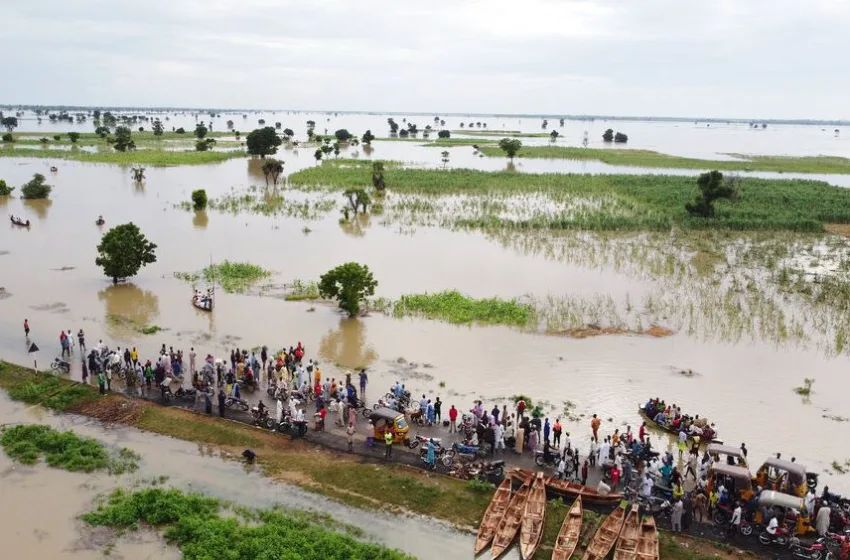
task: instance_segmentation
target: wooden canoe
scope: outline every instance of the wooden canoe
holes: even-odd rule
[[[653,517],[649,516],[644,519],[641,525],[640,534],[638,541],[637,556],[637,560],[659,560],[660,555],[659,550],[658,534],[656,525]]]
[[[639,529],[640,521],[638,509],[639,505],[632,505],[624,523],[615,547],[614,560],[635,560],[636,556],[639,534]]]
[[[568,512],[562,525],[556,540],[551,558],[551,560],[570,560],[578,544],[580,537],[582,522],[583,509],[582,502],[582,497],[578,496]]]
[[[648,426],[657,430],[662,431],[675,436],[678,438],[679,432],[671,427],[659,424],[652,418],[647,415],[642,407],[639,407],[638,412],[641,417],[645,420]],[[716,433],[714,439],[708,441],[701,438],[700,445],[711,443],[723,444],[722,440],[717,438]],[[693,442],[693,438],[689,433],[688,440]]]
[[[531,489],[531,485],[530,481],[526,481],[517,491],[511,499],[507,509],[501,519],[493,539],[492,552],[492,558],[495,559],[502,555],[511,545],[521,524],[522,518],[525,508],[525,504]]]
[[[601,494],[595,489],[573,482],[561,480],[551,476],[546,482],[547,487],[555,493],[561,495],[573,498],[582,497],[585,503],[605,505],[614,505],[618,504],[622,501],[623,497],[620,493]]]
[[[624,507],[620,506],[613,511],[602,523],[590,542],[586,551],[583,557],[584,560],[602,560],[607,557],[614,545],[620,533],[626,515],[626,511]]]
[[[511,477],[507,477],[502,482],[496,491],[482,519],[477,535],[475,546],[475,553],[476,555],[483,551],[491,542],[495,534],[501,520],[510,502],[512,491],[512,481]]]
[[[528,497],[526,501],[520,529],[520,550],[521,558],[525,560],[531,559],[539,546],[544,528],[546,504],[546,489],[544,475],[541,471],[534,480]]]

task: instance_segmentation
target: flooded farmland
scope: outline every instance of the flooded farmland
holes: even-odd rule
[[[641,424],[635,408],[649,397],[659,397],[714,420],[724,441],[732,445],[746,443],[753,463],[779,451],[821,474],[822,482],[846,494],[849,479],[831,467],[850,460],[846,439],[850,406],[846,399],[847,348],[844,316],[804,305],[776,287],[775,270],[748,264],[755,247],[770,246],[770,239],[736,242],[733,234],[717,242],[728,254],[728,270],[700,264],[701,248],[670,235],[545,234],[482,231],[453,227],[452,219],[465,212],[536,213],[556,202],[532,197],[498,200],[498,209],[485,209],[473,198],[388,195],[383,215],[362,216],[355,224],[339,224],[343,199],[339,192],[281,186],[282,211],[274,216],[222,206],[197,213],[180,208],[194,189],[204,188],[213,201],[257,191],[265,182],[257,160],[235,159],[217,164],[147,169],[145,183],[137,184],[122,166],[22,158],[0,158],[0,177],[15,186],[42,172],[54,187],[49,202],[0,197],[0,213],[25,216],[31,228],[0,227],[0,359],[46,366],[59,352],[59,331],[84,329],[90,346],[102,339],[111,346],[136,346],[142,357],[153,356],[162,344],[224,357],[232,348],[277,347],[301,341],[329,377],[340,377],[355,367],[369,367],[371,386],[382,388],[401,378],[417,393],[440,395],[445,403],[467,408],[475,398],[498,402],[520,392],[545,403],[549,416],[562,414],[569,401],[578,420],[567,429],[581,449],[586,449],[590,432],[587,418],[594,412],[614,426]],[[474,297],[518,298],[532,303],[539,312],[540,328],[530,332],[499,326],[459,326],[418,318],[396,318],[375,312],[358,319],[345,318],[327,304],[284,301],[283,286],[296,280],[314,281],[330,268],[350,260],[367,264],[379,282],[376,296],[393,299],[405,294],[455,289]],[[694,157],[717,157],[718,153],[846,154],[847,139],[812,127],[772,127],[759,131],[711,124],[711,132],[691,124],[628,123],[635,147]],[[125,284],[114,286],[94,265],[95,247],[108,227],[133,220],[157,247],[157,261]],[[275,274],[248,294],[217,293],[215,311],[208,315],[190,306],[191,285],[174,277],[176,272],[194,272],[222,260],[257,263]],[[846,262],[847,246],[841,237],[801,236],[802,241],[773,260],[818,273]],[[439,167],[441,150],[409,142],[376,142],[369,158],[395,160],[422,167]],[[603,336],[581,339],[544,334],[587,324],[614,325],[633,332],[658,324],[676,331],[670,337]],[[589,162],[541,159],[517,162],[518,172],[625,173],[624,168]],[[51,546],[70,547],[74,528],[67,519],[90,499],[88,488],[69,496]],[[451,167],[504,170],[504,158],[479,158],[469,146],[450,148]],[[386,117],[343,115],[326,122],[329,130],[385,127]],[[311,149],[281,149],[285,175],[316,165]],[[29,473],[45,493],[64,483],[78,489],[88,478],[40,472]],[[540,131],[538,119],[517,123],[488,119],[493,128]],[[126,559],[168,554],[154,541],[140,544]],[[28,355],[22,329],[26,317],[40,352]],[[811,397],[804,399],[793,391],[808,378],[815,380]],[[123,432],[114,436],[144,446],[154,446],[137,433]],[[807,176],[850,187],[848,175]],[[563,134],[578,137],[588,124],[569,121]],[[368,157],[353,146],[342,157]],[[154,324],[163,330],[151,336],[140,331]],[[23,121],[23,131],[50,126]],[[276,119],[304,121],[310,115],[280,116]],[[400,368],[399,359],[429,367]],[[696,174],[685,170],[655,170],[663,174]],[[216,485],[206,479],[196,481],[208,491]],[[99,214],[107,221],[102,230],[93,223]],[[172,120],[189,127],[189,116]],[[13,500],[25,496],[16,487]]]

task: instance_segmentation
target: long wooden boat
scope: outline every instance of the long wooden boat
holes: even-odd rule
[[[492,551],[492,558],[495,559],[502,555],[510,546],[516,536],[521,524],[523,514],[525,509],[525,505],[531,489],[531,482],[526,480],[513,496],[498,526],[493,540]]]
[[[649,516],[644,519],[641,525],[640,534],[638,539],[637,560],[659,560],[660,555],[659,551],[658,532],[653,516]]]
[[[579,494],[566,516],[556,540],[551,558],[551,560],[569,560],[572,556],[578,544],[580,537],[582,522],[583,509],[582,502],[582,498]]]
[[[614,560],[636,560],[636,555],[638,542],[640,521],[639,514],[639,506],[635,504],[631,508],[624,523],[615,547]]]
[[[546,480],[546,486],[553,492],[559,495],[573,498],[582,497],[585,503],[604,505],[615,505],[620,503],[624,497],[619,493],[600,494],[596,489],[585,486],[578,483],[560,480],[552,476]]]
[[[501,520],[510,502],[512,491],[512,481],[511,477],[506,477],[497,489],[482,519],[477,535],[475,546],[475,553],[476,555],[483,551],[491,542],[495,534]]]
[[[546,504],[546,490],[544,474],[539,472],[533,483],[528,497],[526,501],[520,529],[520,556],[525,560],[531,559],[539,546],[544,528]]]
[[[602,560],[607,557],[614,545],[621,531],[626,513],[625,507],[620,506],[611,513],[602,523],[594,535],[583,557],[584,560]]]
[[[679,433],[677,430],[669,426],[658,424],[654,419],[649,417],[645,412],[642,406],[639,406],[638,411],[639,415],[646,421],[649,427],[674,435],[678,437]],[[723,440],[717,438],[716,433],[714,438],[710,440],[701,440],[699,445],[714,443],[722,444]],[[693,437],[689,434],[688,439],[693,441]]]
[[[28,228],[31,226],[30,225],[29,221],[24,222],[13,217],[10,217],[11,224],[20,227]]]

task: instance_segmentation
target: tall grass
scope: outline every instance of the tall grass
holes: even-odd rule
[[[0,157],[31,158],[43,158],[58,160],[69,160],[92,163],[102,163],[126,166],[137,165],[144,165],[157,167],[219,163],[235,158],[244,157],[246,152],[240,150],[230,151],[182,151],[158,149],[141,149],[129,152],[104,151],[90,152],[83,150],[66,150],[50,149],[28,150],[17,150],[12,147],[4,146],[0,148]]]
[[[527,326],[532,318],[535,310],[529,305],[513,300],[505,300],[498,298],[475,299],[453,290],[438,293],[405,295],[395,302],[382,302],[381,308],[397,317],[412,316],[420,316],[431,319],[437,319],[456,324],[498,324],[521,327]]]
[[[673,227],[692,229],[783,230],[802,232],[823,232],[824,223],[850,223],[850,190],[815,181],[743,178],[737,202],[719,201],[716,205],[716,215],[712,218],[698,218],[687,215],[685,204],[693,199],[697,192],[694,178],[676,176],[628,175],[529,174],[464,170],[435,170],[392,167],[385,170],[385,180],[392,193],[425,196],[465,195],[487,198],[510,196],[542,196],[567,209],[561,212],[549,212],[521,219],[490,213],[456,221],[458,225],[480,228],[619,230],[668,230]],[[369,180],[370,170],[365,162],[349,162],[344,165],[324,165],[302,170],[290,176],[290,183],[307,187],[319,185],[334,189],[358,188]],[[600,207],[599,200],[604,200],[607,207]]]
[[[233,262],[226,260],[220,263],[215,263],[206,267],[199,273],[177,272],[173,274],[175,278],[192,283],[198,282],[201,278],[210,283],[218,283],[227,293],[244,292],[261,281],[272,276],[272,272],[252,263]]]

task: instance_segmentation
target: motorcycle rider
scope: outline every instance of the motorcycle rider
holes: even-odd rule
[[[775,538],[778,527],[778,520],[776,516],[775,516],[770,519],[766,531],[772,538]]]
[[[734,535],[738,531],[740,530],[741,520],[742,514],[742,510],[740,502],[737,502],[734,510],[733,511],[729,527],[729,531]]]

